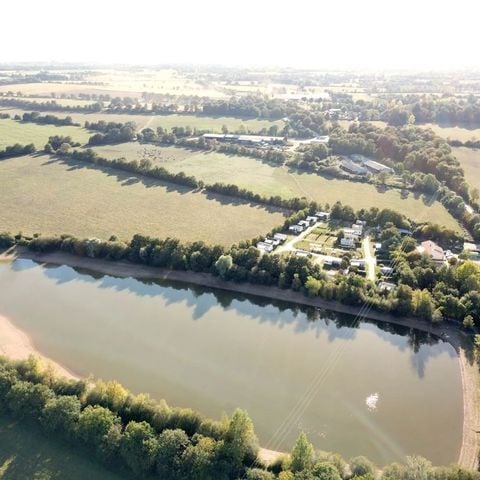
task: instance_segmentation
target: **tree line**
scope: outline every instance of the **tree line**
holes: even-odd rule
[[[85,129],[101,132],[93,135],[88,139],[88,144],[92,146],[98,145],[122,143],[132,141],[136,139],[136,124],[133,122],[127,122],[123,123],[119,122],[106,122],[101,120],[97,122],[85,122]]]
[[[2,150],[0,150],[0,160],[26,155],[32,154],[36,151],[36,147],[32,144],[22,145],[17,143],[11,146],[7,146]]]
[[[85,112],[87,113],[100,112],[104,106],[101,103],[97,102],[91,104],[81,105],[71,105],[67,106],[59,103],[55,100],[39,101],[35,101],[26,99],[14,98],[6,98],[0,97],[0,105],[5,107],[16,108],[26,110],[44,111],[65,112]]]
[[[38,112],[35,111],[30,113],[25,112],[21,118],[19,115],[15,115],[15,119],[24,122],[29,122],[38,124],[42,125],[47,124],[59,126],[81,126],[77,123],[74,123],[72,117],[68,116],[64,118],[61,118],[51,114],[48,114],[43,116]]]
[[[408,457],[405,465],[394,464],[384,467],[382,472],[367,458],[358,456],[346,461],[338,454],[316,450],[305,434],[300,434],[289,455],[281,455],[267,467],[258,456],[258,442],[252,421],[244,410],[236,409],[231,417],[225,417],[220,421],[211,420],[188,408],[171,407],[163,400],[157,403],[145,394],[134,395],[116,381],[88,383],[82,380],[73,380],[57,377],[35,357],[20,361],[12,361],[0,356],[0,408],[3,413],[19,421],[36,425],[48,436],[61,440],[84,455],[89,455],[110,469],[120,474],[125,473],[141,478],[180,480],[315,480],[399,480],[423,478],[430,480],[479,480],[480,474],[457,466],[436,467],[421,457]]]

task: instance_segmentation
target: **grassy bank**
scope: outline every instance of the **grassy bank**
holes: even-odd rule
[[[0,416],[0,480],[24,480],[28,479],[43,480],[129,480],[127,476],[115,474],[104,468],[96,461],[91,459],[84,453],[51,438],[47,439],[37,427],[21,424],[14,420]]]

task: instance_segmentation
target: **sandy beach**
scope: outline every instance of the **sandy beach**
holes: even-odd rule
[[[27,334],[15,326],[10,320],[5,317],[0,315],[0,354],[12,360],[21,360],[26,359],[30,356],[33,355],[41,359],[47,365],[54,369],[56,375],[73,379],[79,378],[71,372],[63,367],[59,364],[44,356],[39,352],[35,348]]]

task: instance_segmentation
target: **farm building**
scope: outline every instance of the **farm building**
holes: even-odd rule
[[[356,175],[366,175],[368,171],[367,170],[366,168],[351,161],[352,160],[345,159],[340,162],[340,168],[349,173]]]
[[[300,225],[293,225],[289,227],[289,231],[293,232],[294,234],[298,234],[304,231],[304,227]]]
[[[319,219],[315,216],[307,216],[306,221],[309,222],[310,225],[315,224],[318,220]]]
[[[268,243],[262,242],[258,242],[256,246],[259,250],[264,250],[265,252],[269,252],[273,251],[273,245]]]
[[[329,221],[330,219],[331,214],[329,212],[319,211],[315,213],[315,215],[318,219],[326,221]]]
[[[354,248],[355,246],[355,240],[352,238],[342,238],[340,241],[340,245],[343,247],[350,248]]]
[[[342,258],[328,255],[324,255],[320,258],[322,258],[324,264],[326,265],[340,267],[342,263]]]
[[[385,266],[381,266],[380,271],[383,275],[391,275],[393,272],[393,268],[391,267]]]
[[[437,244],[430,240],[428,240],[421,243],[420,247],[417,247],[417,251],[430,257],[434,263],[444,263],[445,259],[445,253],[443,249]]]
[[[382,281],[383,282],[379,282],[378,287],[379,290],[384,291],[393,291],[391,290],[395,289],[396,285],[393,283]]]
[[[363,162],[363,166],[370,172],[374,174],[377,174],[381,172],[386,172],[390,174],[394,173],[392,168],[382,164],[373,160],[368,160]]]
[[[279,233],[275,233],[273,237],[274,239],[275,240],[279,240],[277,241],[283,242],[287,239],[287,235]]]
[[[260,145],[264,144],[277,145],[281,145],[286,143],[284,137],[272,136],[250,135],[224,134],[216,134],[208,133],[203,135],[203,138],[207,140],[214,140],[223,142],[244,144],[245,145]]]

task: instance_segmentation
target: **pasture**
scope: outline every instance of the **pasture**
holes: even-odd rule
[[[35,427],[28,427],[3,417],[0,420],[0,480],[82,480],[86,479],[93,480],[126,480],[128,477],[110,472],[98,464],[85,453],[77,451],[65,445],[65,442],[47,438]]]
[[[445,139],[458,140],[463,142],[474,139],[480,139],[480,128],[468,128],[456,126],[444,126],[436,124],[425,124],[419,126],[432,129],[437,135]]]
[[[338,179],[326,178],[312,173],[303,173],[283,167],[279,167],[251,158],[212,152],[207,153],[172,147],[161,147],[132,143],[115,146],[97,147],[96,151],[103,156],[109,158],[125,157],[129,160],[147,158],[169,170],[176,173],[182,171],[208,183],[222,182],[235,184],[266,196],[280,196],[286,198],[303,197],[323,203],[333,204],[338,200],[357,209],[375,206],[382,208],[390,208],[406,214],[407,216],[420,222],[429,220],[460,231],[458,223],[438,201],[430,204],[421,197],[415,197],[411,192],[405,197],[396,189],[379,190],[373,185]]]
[[[39,125],[34,123],[27,122],[23,123],[12,119],[0,119],[0,149],[4,149],[5,147],[16,143],[25,144],[33,143],[37,149],[43,148],[47,142],[49,137],[55,135],[71,136],[73,140],[84,144],[92,134],[83,128],[74,126]]]
[[[465,172],[465,176],[467,181],[471,187],[480,189],[480,150],[476,149],[472,149],[464,147],[457,147],[452,149],[454,154],[461,164]]]
[[[96,237],[107,239],[113,234],[125,240],[137,233],[163,238],[169,236],[176,237],[183,241],[203,240],[210,243],[227,245],[265,233],[284,221],[284,211],[248,203],[228,197],[192,191],[186,188],[142,177],[136,177],[117,170],[101,169],[85,164],[64,163],[46,156],[24,156],[0,162],[0,208],[2,212],[1,230],[24,233],[30,235],[37,232],[48,235],[66,233],[84,237]]]

